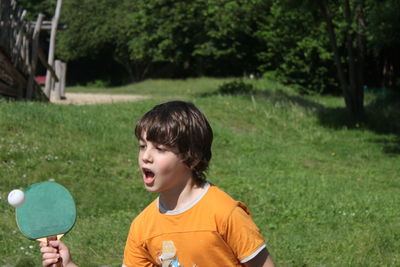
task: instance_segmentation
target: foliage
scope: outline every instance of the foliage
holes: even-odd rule
[[[85,57],[96,57],[102,50],[111,48],[115,46],[114,41],[121,37],[121,33],[117,31],[120,25],[119,20],[115,20],[116,17],[119,12],[120,1],[112,0],[86,0],[84,1],[74,0],[64,2],[61,19],[67,23],[68,29],[59,33],[58,45],[57,50],[60,56],[66,60],[68,60]],[[116,8],[110,9],[110,5]]]
[[[264,72],[274,70],[275,78],[282,82],[296,87],[302,92],[307,92],[312,91],[320,93],[325,92],[335,92],[338,86],[335,79],[336,75],[332,61],[332,54],[329,50],[328,39],[324,25],[319,21],[316,14],[311,12],[306,12],[301,9],[288,9],[286,5],[281,1],[274,1],[261,24],[257,34],[264,42],[265,46],[264,50],[258,54],[261,61],[260,69]]]
[[[99,75],[90,79],[112,79],[105,76],[107,72],[112,76],[119,76],[125,70],[124,76],[130,78],[117,80],[136,81],[151,77],[165,77],[169,78],[201,76],[240,76],[273,71],[277,80],[296,88],[301,92],[336,93],[346,91],[351,85],[342,86],[343,77],[351,77],[354,72],[350,66],[353,61],[355,69],[364,69],[365,83],[360,79],[359,84],[371,86],[395,87],[399,84],[400,64],[400,54],[396,51],[400,41],[399,17],[397,11],[400,7],[400,0],[381,1],[367,0],[314,1],[284,0],[251,0],[201,0],[187,1],[155,0],[151,1],[141,0],[134,1],[124,0],[69,0],[64,2],[61,21],[68,24],[68,29],[58,33],[57,56],[73,63],[74,68],[69,69],[72,77],[81,77],[77,74],[88,72],[88,65],[84,62],[94,61],[89,71]],[[29,16],[33,20],[37,12],[45,12],[47,20],[52,16],[56,0],[20,0],[19,3],[30,11]],[[332,32],[327,31],[327,18],[321,5],[329,11],[333,28]],[[342,65],[343,71],[342,79],[336,78],[338,65]],[[357,36],[361,36],[366,42],[365,49],[361,46]],[[337,49],[332,49],[332,37],[337,42]],[[351,11],[348,17],[345,13],[347,2]],[[356,59],[355,54],[363,54],[362,59]],[[107,70],[106,66],[113,66],[114,72]],[[116,63],[122,68],[114,68]],[[361,94],[360,89],[356,94]],[[359,16],[360,10],[363,16]]]
[[[268,89],[274,85],[262,80],[264,94],[255,94],[254,98],[230,95],[210,94],[206,97],[198,96],[217,91],[218,85],[232,80],[190,79],[192,80],[153,80],[118,88],[99,89],[94,91],[155,92],[158,98],[132,103],[119,103],[90,106],[56,105],[24,102],[0,102],[0,207],[1,211],[0,230],[0,265],[39,266],[41,258],[36,242],[28,240],[19,233],[15,220],[15,210],[7,204],[7,194],[13,188],[24,188],[33,183],[53,178],[71,191],[77,203],[78,219],[74,229],[62,239],[69,245],[75,261],[82,266],[121,266],[124,245],[131,221],[156,196],[145,192],[136,163],[137,144],[132,131],[135,121],[151,107],[172,97],[192,101],[206,114],[214,130],[213,157],[208,179],[239,200],[247,204],[266,241],[272,256],[279,266],[396,266],[400,265],[399,216],[400,186],[398,176],[400,151],[399,128],[386,127],[395,116],[375,117],[377,124],[360,124],[347,122],[342,98],[329,96],[302,96],[289,89],[279,92]],[[375,114],[381,110],[378,106],[387,106],[385,113],[399,114],[399,105],[390,98],[388,103],[371,95],[367,99],[376,109],[370,110]]]
[[[86,84],[87,87],[98,88],[105,88],[110,86],[110,81],[98,80],[94,80],[96,81],[92,81]]]
[[[385,47],[389,47],[395,44],[399,44],[400,40],[400,17],[398,14],[398,10],[400,10],[400,0],[394,0],[392,1],[371,1],[370,4],[367,15],[370,22],[368,30],[369,30],[369,45],[372,50],[376,56],[379,56],[380,51],[382,51]]]
[[[204,57],[211,57],[213,65],[222,65],[228,72],[221,70],[217,70],[222,74],[228,73],[237,75],[255,73],[258,65],[257,52],[263,50],[261,41],[253,34],[257,29],[257,22],[264,14],[258,11],[263,9],[264,5],[263,1],[221,1],[215,0],[213,1],[207,1],[207,4],[203,11],[205,20],[204,25],[206,37],[202,42],[196,44],[195,55],[200,55]]]
[[[255,50],[262,48],[254,35],[257,19],[261,13],[254,13],[261,1],[215,1],[198,0],[194,1],[168,1],[163,0],[147,1],[143,0],[133,1],[124,0],[120,1],[110,0],[71,0],[65,1],[62,11],[62,21],[68,24],[68,29],[60,32],[57,45],[57,52],[60,57],[68,61],[103,56],[104,51],[111,53],[115,61],[123,66],[132,79],[139,80],[153,75],[170,77],[183,76],[222,75],[239,75],[256,71],[258,63]],[[29,9],[33,6],[29,3],[22,2]],[[38,6],[31,12],[39,12]],[[55,2],[55,0],[45,0],[49,2]]]
[[[371,55],[372,65],[370,62],[370,68],[367,73],[368,80],[367,81],[369,85],[375,86],[396,88],[400,88],[400,59],[400,53],[398,53],[398,48],[400,45],[400,17],[398,14],[398,10],[400,10],[400,0],[393,0],[391,1],[369,1],[369,7],[366,15],[369,22],[368,27],[368,40],[367,45]]]
[[[246,83],[242,80],[235,80],[233,81],[224,83],[218,87],[218,92],[222,94],[229,94],[233,95],[240,94],[247,94],[251,93],[255,91],[254,87],[252,84]]]
[[[174,77],[176,69],[183,70],[191,67],[192,62],[190,62],[196,41],[203,39],[202,24],[203,20],[200,12],[202,8],[201,1],[195,1],[191,2],[185,1],[143,1],[145,0],[134,3],[138,9],[130,14],[129,19],[131,25],[129,32],[131,38],[129,41],[129,51],[130,59],[136,62],[143,62],[148,64],[160,62],[170,63],[166,69]]]
[[[168,62],[170,75],[175,75],[174,68],[184,74],[188,73],[194,75],[240,73],[244,71],[250,71],[255,68],[254,61],[254,52],[249,49],[256,41],[252,34],[255,19],[249,11],[254,5],[245,1],[222,1],[206,1],[202,0],[192,1],[160,1],[138,1],[134,4],[139,8],[131,14],[130,19],[134,25],[129,31],[132,38],[129,44],[131,59],[135,61]]]
[[[18,0],[17,3],[22,7],[28,11],[27,16],[26,14],[27,18],[28,19],[36,21],[37,17],[36,17],[38,13],[41,13],[45,15],[45,20],[50,20],[53,16],[56,5],[56,1],[52,0]]]

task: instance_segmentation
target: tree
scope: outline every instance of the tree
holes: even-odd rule
[[[301,92],[336,93],[338,85],[334,73],[334,66],[332,63],[332,54],[329,48],[329,40],[324,26],[321,22],[321,17],[314,13],[310,12],[306,12],[302,9],[291,7],[279,0],[274,0],[267,9],[267,15],[258,20],[259,26],[256,35],[263,41],[264,49],[257,54],[261,62],[259,69],[264,72],[272,72],[275,79],[292,86],[298,88]]]
[[[69,0],[64,3],[61,21],[68,23],[68,29],[58,35],[57,56],[66,60],[81,63],[85,61],[96,60],[99,66],[106,65],[111,61],[123,66],[131,81],[152,77],[180,77],[210,75],[241,75],[257,71],[273,71],[280,80],[299,88],[303,91],[330,92],[337,90],[343,93],[347,109],[355,116],[363,116],[363,85],[368,84],[383,86],[400,86],[400,55],[397,51],[400,44],[400,19],[398,15],[400,0],[260,0],[151,0]],[[54,8],[56,0],[18,0],[35,13],[46,9],[50,18]]]
[[[50,20],[54,14],[54,12],[56,5],[57,0],[17,0],[18,4],[21,8],[22,7],[28,11],[27,18],[27,19],[32,20],[36,20],[38,14],[41,13],[45,15],[45,19],[46,19]]]
[[[256,55],[255,51],[260,47],[257,43],[257,39],[254,35],[257,17],[259,13],[254,12],[257,1],[215,1],[208,1],[204,0],[188,1],[183,0],[175,1],[167,1],[163,0],[149,1],[144,0],[135,2],[138,8],[136,12],[130,15],[130,20],[135,22],[135,27],[132,27],[130,35],[132,38],[130,42],[131,58],[135,61],[166,62],[170,63],[170,69],[175,67],[178,71],[192,75],[215,75],[240,74],[253,71],[257,68]]]
[[[151,71],[152,66],[158,66],[158,73],[163,75],[163,72],[171,76],[175,76],[177,72],[186,72],[194,67],[193,56],[192,56],[196,42],[203,39],[204,33],[202,25],[204,20],[202,18],[201,13],[203,1],[163,1],[159,0],[153,1],[140,0],[135,2],[136,10],[128,15],[130,27],[127,34],[131,37],[128,43],[130,61],[139,63],[144,67],[140,76],[143,77]]]
[[[334,61],[337,69],[337,73],[344,97],[346,107],[350,113],[356,117],[362,117],[364,114],[364,107],[363,103],[364,99],[363,89],[364,81],[365,39],[365,35],[364,0],[356,0],[350,3],[350,0],[343,0],[340,9],[343,10],[344,17],[343,24],[343,31],[347,56],[346,61],[347,69],[341,61],[341,54],[337,43],[338,39],[336,34],[332,9],[334,9],[327,0],[317,1],[321,12],[325,21],[330,42],[334,57]]]
[[[261,14],[255,11],[256,4],[263,1],[200,0],[188,1],[156,0],[152,1],[140,0],[133,1],[125,0],[68,0],[64,5],[61,20],[68,25],[68,29],[60,33],[57,44],[58,57],[68,61],[74,61],[111,55],[114,61],[123,66],[132,81],[154,76],[173,77],[212,75],[236,75],[253,72],[257,69],[258,62],[255,51],[260,48],[258,40],[254,35],[257,17]],[[54,0],[36,0],[35,5],[28,1],[24,0],[27,7],[34,12],[38,12],[39,7],[50,6]]]
[[[262,40],[255,35],[259,26],[258,22],[265,14],[258,11],[266,9],[264,1],[256,0],[251,1],[241,0],[227,0],[223,1],[219,0],[206,1],[203,9],[205,38],[196,44],[195,48],[194,55],[199,55],[207,59],[212,68],[216,69],[215,66],[219,66],[220,74],[241,75],[245,74],[256,73],[260,62],[257,55],[263,49]]]
[[[372,1],[368,2],[368,11],[365,15],[368,22],[367,50],[370,52],[374,64],[369,64],[368,73],[366,82],[374,86],[394,88],[400,88],[400,54],[399,50],[400,44],[400,18],[399,14],[400,6],[400,0],[393,0],[389,1]]]

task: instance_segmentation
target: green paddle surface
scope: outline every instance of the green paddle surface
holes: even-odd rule
[[[67,233],[74,225],[76,218],[76,210],[75,203],[72,196],[66,188],[59,184],[54,182],[42,182],[29,186],[25,191],[25,201],[23,205],[16,208],[16,217],[19,229],[24,235],[30,239],[36,240],[37,239]]]

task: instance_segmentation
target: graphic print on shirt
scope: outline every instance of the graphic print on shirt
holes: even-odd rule
[[[175,260],[176,256],[176,249],[174,244],[173,241],[163,241],[162,244],[162,251],[158,253],[160,253],[159,259],[162,265],[162,267],[166,267],[170,266],[170,263]]]
[[[162,267],[185,267],[182,265],[180,265],[179,260],[176,256],[176,248],[173,241],[163,241],[162,244],[162,250],[160,253],[159,259],[162,265]],[[196,265],[192,266],[195,267]]]

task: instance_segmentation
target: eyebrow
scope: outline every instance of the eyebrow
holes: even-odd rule
[[[142,138],[138,138],[140,139],[137,139],[140,144],[141,142],[144,143],[148,142],[148,141]]]

